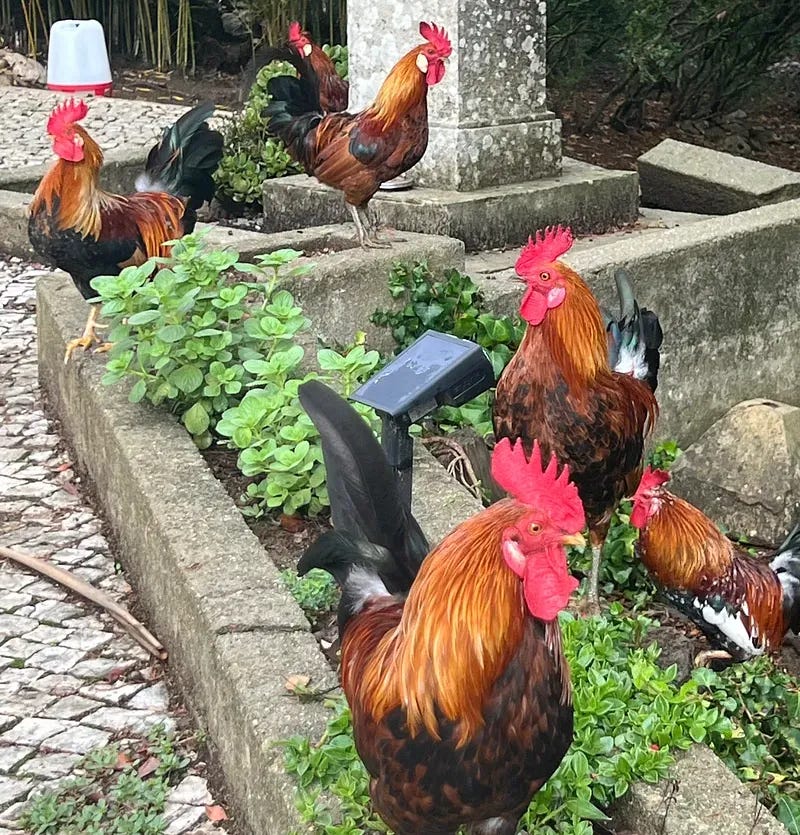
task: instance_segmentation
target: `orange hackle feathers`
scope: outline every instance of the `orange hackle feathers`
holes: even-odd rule
[[[512,446],[509,438],[502,438],[495,447],[492,457],[492,476],[498,484],[520,502],[541,510],[568,531],[578,531],[584,527],[585,521],[583,506],[576,487],[569,479],[569,468],[565,466],[558,475],[558,463],[553,453],[547,467],[543,469],[541,453],[538,441],[534,441],[530,457],[526,458],[522,439],[517,439]]]
[[[434,23],[421,22],[419,26],[419,33],[424,38],[436,49],[441,58],[448,58],[452,52],[452,48],[450,40],[444,28],[437,27]]]
[[[50,136],[60,136],[64,134],[67,129],[83,119],[88,113],[88,105],[82,100],[77,100],[70,98],[61,102],[55,107],[50,116],[47,123],[47,131]]]
[[[498,678],[518,648],[527,614],[520,581],[505,565],[501,549],[503,530],[519,521],[528,509],[512,499],[499,501],[455,530],[426,558],[412,586],[397,625],[370,642],[366,636],[379,628],[370,612],[363,612],[344,635],[342,685],[350,700],[366,706],[377,722],[401,704],[405,707],[409,730],[414,736],[424,727],[433,738],[439,739],[439,716],[458,723],[460,745],[464,745],[482,724],[484,702]],[[374,617],[383,622],[388,614],[379,611]]]
[[[529,237],[529,243],[522,249],[515,266],[516,273],[522,277],[529,276],[549,267],[572,247],[574,239],[570,228],[559,226],[555,228],[547,227],[544,231],[538,230],[535,237]]]

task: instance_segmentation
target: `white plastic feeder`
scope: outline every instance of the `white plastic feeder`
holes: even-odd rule
[[[112,79],[103,27],[97,20],[61,20],[53,23],[50,32],[47,73],[47,88],[54,91],[108,96],[112,94]]]

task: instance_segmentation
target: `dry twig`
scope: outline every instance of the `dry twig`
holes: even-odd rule
[[[102,608],[116,621],[145,649],[161,661],[166,660],[167,653],[163,646],[147,629],[142,623],[135,618],[122,606],[118,604],[103,592],[55,565],[12,548],[0,546],[0,556],[5,557],[42,575],[65,587],[89,601]]]

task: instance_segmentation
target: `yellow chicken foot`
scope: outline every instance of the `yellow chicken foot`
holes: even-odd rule
[[[694,660],[694,666],[695,668],[708,666],[710,661],[717,660],[725,660],[732,661],[733,659],[729,653],[723,650],[706,650],[697,654]]]
[[[106,326],[97,324],[97,319],[99,315],[100,309],[98,305],[92,305],[90,311],[82,336],[69,341],[67,344],[64,357],[64,364],[67,364],[74,350],[79,347],[87,350],[95,342],[102,343],[102,341],[97,335],[95,331],[101,329]]]

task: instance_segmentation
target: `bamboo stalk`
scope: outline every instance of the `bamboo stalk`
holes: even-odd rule
[[[0,555],[17,563],[31,569],[65,587],[105,610],[135,640],[145,649],[161,661],[167,660],[167,652],[157,638],[150,633],[144,625],[130,614],[127,609],[118,604],[103,592],[57,566],[12,548],[0,546]]]

